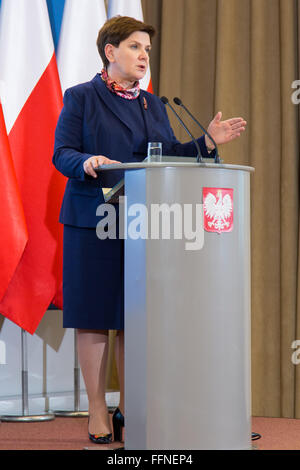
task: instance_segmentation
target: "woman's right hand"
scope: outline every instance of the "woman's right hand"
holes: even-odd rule
[[[95,178],[98,176],[94,169],[104,164],[121,163],[121,162],[114,160],[112,160],[104,156],[100,155],[96,156],[93,156],[84,161],[83,166],[85,173]]]

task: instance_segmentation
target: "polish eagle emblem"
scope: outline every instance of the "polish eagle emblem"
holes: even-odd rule
[[[233,189],[221,188],[203,188],[203,202],[204,224],[204,229],[207,231],[220,233],[223,232],[230,232],[233,228]]]

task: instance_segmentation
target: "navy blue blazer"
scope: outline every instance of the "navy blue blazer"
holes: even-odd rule
[[[60,223],[81,227],[95,227],[99,221],[96,211],[98,205],[104,202],[103,194],[101,188],[113,187],[123,176],[124,172],[118,170],[103,172],[95,179],[86,174],[83,169],[83,162],[88,158],[94,155],[103,155],[113,160],[124,162],[133,162],[133,136],[136,129],[128,127],[126,115],[119,105],[115,95],[109,91],[98,73],[91,81],[69,88],[64,95],[64,105],[59,118],[56,129],[53,162],[56,168],[68,178],[59,219]],[[165,107],[158,97],[142,90],[139,97],[144,118],[147,136],[147,141],[158,141],[163,143],[163,155],[197,156],[196,148],[192,141],[182,144],[177,140],[170,125]],[[208,156],[203,135],[198,140],[203,158]],[[143,105],[145,97],[147,104],[147,110]]]

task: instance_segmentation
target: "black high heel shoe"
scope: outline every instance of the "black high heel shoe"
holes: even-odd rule
[[[122,428],[124,427],[125,423],[124,416],[119,409],[120,408],[116,408],[116,410],[114,411],[112,419],[114,436],[114,441],[124,442],[122,440]]]
[[[93,442],[97,444],[111,444],[112,442],[112,434],[100,434],[98,435],[89,433],[89,439]]]
[[[97,444],[111,444],[112,442],[112,433],[107,434],[103,433],[99,434],[92,434],[88,432],[89,438],[91,441]]]

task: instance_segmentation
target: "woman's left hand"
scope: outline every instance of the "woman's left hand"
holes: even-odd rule
[[[231,118],[225,121],[221,121],[222,116],[222,112],[218,112],[214,118],[210,123],[207,130],[217,144],[223,144],[231,141],[235,139],[240,136],[241,132],[245,131],[246,125],[246,121],[242,117],[235,118]],[[208,149],[213,150],[214,146],[210,139],[205,134],[205,141]]]

